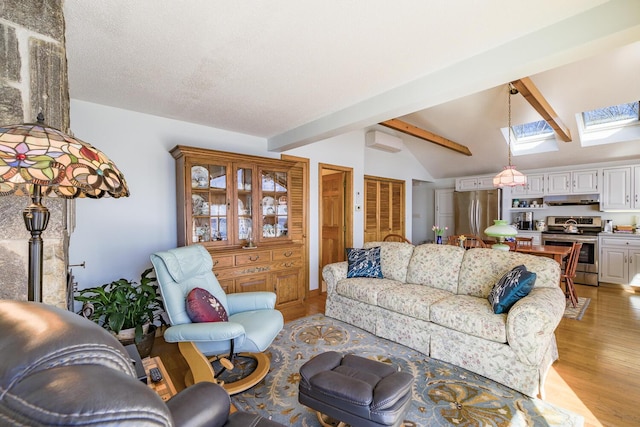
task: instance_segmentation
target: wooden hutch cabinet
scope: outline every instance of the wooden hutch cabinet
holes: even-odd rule
[[[307,264],[304,255],[304,184],[303,168],[295,162],[177,145],[171,152],[176,161],[177,196],[178,246],[201,244],[212,254],[213,270],[225,292],[271,291],[277,294],[276,308],[287,314],[296,314],[304,309],[303,300],[305,296]]]

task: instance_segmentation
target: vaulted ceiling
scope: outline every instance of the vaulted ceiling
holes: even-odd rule
[[[640,157],[638,141],[582,149],[575,126],[575,112],[640,99],[640,7],[637,0],[539,0],[535,2],[506,0],[457,0],[451,3],[438,0],[281,1],[277,2],[203,0],[177,1],[167,0],[65,0],[70,92],[72,98],[263,137],[271,150],[282,151],[356,129],[379,129],[402,137],[406,146],[435,178],[495,172],[506,162],[507,149],[499,130],[507,121],[506,82],[529,76],[572,133],[572,142],[559,142],[560,150],[554,154],[521,156],[513,160],[521,170]],[[472,157],[376,125],[394,117],[469,147]],[[513,123],[521,123],[541,118],[521,96],[513,97]]]

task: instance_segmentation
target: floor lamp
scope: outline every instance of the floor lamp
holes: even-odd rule
[[[29,243],[28,300],[42,302],[42,283],[43,247],[42,232],[47,228],[50,212],[41,202],[43,196],[59,197],[68,199],[81,197],[98,198],[110,196],[116,198],[129,196],[129,191],[123,175],[109,158],[102,152],[89,144],[44,124],[44,116],[40,112],[36,123],[29,123],[4,126],[0,125],[0,196],[14,195],[31,197],[31,203],[23,212],[25,225],[31,236]]]

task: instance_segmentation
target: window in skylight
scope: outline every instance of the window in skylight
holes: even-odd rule
[[[611,106],[588,111],[581,113],[586,131],[596,127],[600,128],[604,126],[611,126],[620,127],[625,125],[638,123],[640,118],[639,105],[639,101]]]
[[[582,146],[590,146],[622,142],[640,139],[640,119],[639,102],[635,101],[628,103],[620,104],[596,109],[576,114],[576,118]]]
[[[558,147],[554,131],[546,121],[541,120],[518,125],[512,125],[511,130],[512,154],[515,156],[541,153],[546,152],[557,151]],[[508,143],[508,129],[503,127],[502,132]]]
[[[516,144],[527,140],[538,139],[545,139],[553,136],[554,131],[546,121],[542,120],[513,126],[512,129]]]

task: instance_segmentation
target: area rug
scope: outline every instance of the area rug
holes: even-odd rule
[[[576,320],[581,320],[584,314],[590,303],[591,299],[589,298],[578,297],[578,305],[574,308],[572,304],[568,301],[563,317]]]
[[[583,426],[583,417],[537,399],[533,399],[488,379],[458,367],[430,358],[412,349],[375,336],[363,330],[331,318],[318,314],[287,323],[284,328],[267,351],[271,358],[271,368],[264,380],[254,387],[240,394],[232,396],[233,403],[240,410],[256,413],[288,426],[312,427],[320,425],[314,411],[298,403],[299,367],[312,357],[325,351],[332,350],[347,354],[351,353],[392,364],[403,371],[412,373],[416,379],[413,388],[413,402],[404,422],[406,427],[461,426],[525,426],[564,427]]]

